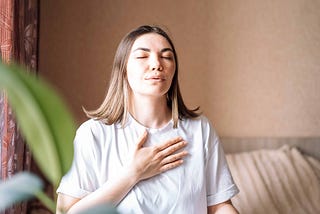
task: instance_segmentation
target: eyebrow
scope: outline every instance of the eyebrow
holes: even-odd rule
[[[138,47],[140,48],[136,48],[133,52],[140,50],[148,52],[151,52],[151,50],[147,48]],[[161,53],[169,51],[172,52],[174,51],[170,48],[165,48],[160,51]]]

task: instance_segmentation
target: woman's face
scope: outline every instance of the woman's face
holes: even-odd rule
[[[174,54],[172,48],[166,39],[162,36],[158,34],[154,33],[149,33],[141,36],[136,39],[132,47],[128,60],[126,69],[127,71],[127,76],[129,85],[134,96],[143,96],[158,97],[165,96],[169,89],[173,78],[176,66],[175,61]]]

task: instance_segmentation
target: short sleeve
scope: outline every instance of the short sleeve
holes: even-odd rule
[[[207,144],[207,151],[206,174],[207,196],[207,205],[210,206],[227,201],[237,194],[239,191],[235,183],[234,182],[228,166],[222,146],[221,146],[219,138],[209,121],[207,133],[208,133]]]
[[[77,198],[82,198],[96,189],[97,180],[97,170],[95,164],[97,158],[96,155],[98,149],[95,141],[95,137],[89,120],[80,126],[77,131],[74,141],[74,157],[72,165],[70,169],[66,175],[64,175],[56,192],[61,193]]]

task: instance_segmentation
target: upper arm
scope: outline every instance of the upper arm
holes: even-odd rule
[[[58,193],[57,203],[57,207],[56,214],[64,213],[69,210],[72,206],[80,200],[79,198],[71,197],[73,196],[66,195],[62,193]]]
[[[216,204],[220,202],[226,203],[232,205],[230,199],[238,193],[239,191],[233,180],[223,149],[222,145],[217,134],[212,126],[209,126],[210,131],[209,132],[209,136],[206,141],[207,147],[206,146],[207,152],[206,176],[206,180],[207,200],[208,204]]]
[[[207,209],[207,213],[210,214],[216,214],[220,213],[231,214],[238,214],[238,212],[234,207],[232,204],[231,200],[229,200],[212,206],[208,206]]]

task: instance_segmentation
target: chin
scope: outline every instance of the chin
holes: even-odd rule
[[[167,91],[163,91],[159,92],[161,91],[156,91],[148,92],[144,91],[144,92],[139,93],[140,95],[145,96],[156,98],[157,98],[165,97],[166,99],[166,95]]]

